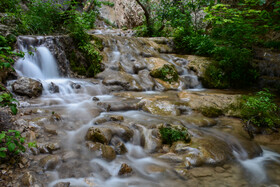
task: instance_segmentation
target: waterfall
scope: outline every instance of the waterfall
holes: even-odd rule
[[[56,60],[48,48],[44,46],[44,44],[42,41],[43,37],[30,37],[26,36],[24,37],[19,37],[18,40],[18,45],[19,49],[25,53],[25,57],[20,59],[16,62],[14,67],[16,71],[20,76],[24,76],[32,78],[40,79],[41,80],[57,78],[59,77],[59,73],[57,64]]]

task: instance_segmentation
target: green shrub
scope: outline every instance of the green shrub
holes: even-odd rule
[[[107,1],[102,1],[101,4],[111,7],[114,7],[115,4],[111,2]]]
[[[24,144],[25,140],[21,135],[19,131],[13,130],[9,130],[7,131],[2,131],[0,134],[0,158],[4,158],[8,156],[6,155],[16,155],[20,153],[21,152],[25,152],[25,149]]]
[[[0,3],[0,12],[14,12],[18,11],[19,7],[20,7],[19,4],[20,0],[1,0]]]
[[[188,142],[190,141],[190,137],[186,128],[182,127],[183,128],[167,127],[162,127],[158,130],[160,130],[161,138],[163,143],[166,144],[172,145],[174,143],[172,142],[181,141],[179,140],[183,141]]]
[[[216,47],[213,51],[213,56],[215,60],[206,68],[205,75],[204,84],[210,87],[218,88],[239,87],[243,87],[251,84],[255,81],[258,76],[257,71],[252,67],[251,62],[252,55],[251,51],[245,48],[241,48],[227,47]]]
[[[27,12],[26,12],[21,15],[21,19],[22,23],[19,31],[25,34],[50,34],[56,32],[61,31],[63,22],[63,13],[61,9],[61,5],[57,4],[50,0],[46,1],[36,0],[30,0],[28,4],[27,3],[28,8],[29,8]]]
[[[268,42],[264,42],[263,46],[267,48],[271,48],[275,49],[280,50],[280,41],[266,41]]]
[[[265,90],[258,92],[255,96],[245,97],[242,106],[241,113],[242,117],[247,123],[251,123],[257,126],[262,127],[270,127],[279,126],[280,124],[280,109],[278,105],[273,102],[274,97],[275,96],[268,91],[270,90],[265,89]]]
[[[80,65],[79,62],[75,62],[75,58],[72,58],[71,63],[72,70],[76,72],[81,75],[84,75],[92,77],[99,72],[100,72],[100,63],[102,59],[102,57],[99,52],[100,42],[91,43],[92,38],[86,33],[86,29],[88,29],[92,27],[95,19],[94,15],[88,22],[84,22],[80,21],[88,17],[84,15],[81,17],[77,11],[73,10],[71,10],[68,14],[68,18],[65,23],[67,24],[67,29],[73,39],[77,49],[84,54],[84,58],[86,59],[86,63],[84,68],[81,63]],[[93,23],[91,24],[88,23]]]
[[[12,114],[16,115],[17,113],[17,107],[16,103],[19,102],[11,96],[13,95],[6,93],[2,93],[4,94],[0,94],[0,107],[4,107],[7,106],[11,109],[12,113]]]
[[[181,52],[199,55],[205,56],[209,56],[211,55],[213,50],[215,47],[214,41],[208,36],[206,35],[191,35],[180,38],[176,38],[175,40],[177,48],[177,50],[181,51]]]

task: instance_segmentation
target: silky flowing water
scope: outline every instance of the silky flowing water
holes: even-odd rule
[[[77,79],[64,77],[60,75],[56,60],[44,43],[44,37],[34,37],[28,36],[19,38],[19,49],[25,52],[32,50],[34,54],[27,54],[24,58],[17,61],[14,67],[19,75],[33,78],[41,81],[44,87],[43,95],[35,99],[20,99],[20,109],[23,114],[19,120],[23,120],[37,132],[35,137],[31,134],[27,134],[30,140],[34,140],[39,144],[53,143],[60,146],[53,151],[48,151],[44,154],[30,153],[31,164],[29,170],[35,173],[37,181],[44,186],[54,186],[60,182],[70,182],[70,186],[89,186],[112,187],[137,186],[141,187],[188,186],[267,186],[280,183],[280,154],[264,147],[259,150],[248,137],[243,137],[229,131],[235,128],[231,119],[215,119],[218,123],[214,126],[200,127],[196,123],[203,121],[210,124],[211,119],[201,117],[185,105],[180,108],[183,112],[179,115],[158,115],[149,113],[133,106],[144,98],[165,98],[179,102],[187,102],[174,97],[179,91],[191,88],[190,92],[203,93],[205,91],[195,74],[182,66],[186,61],[178,61],[177,56],[169,53],[168,49],[159,54],[155,48],[146,46],[142,43],[143,38],[135,38],[107,35],[99,35],[103,38],[106,66],[112,69],[117,69],[116,65],[120,64],[125,71],[129,72],[134,62],[138,62],[138,69],[142,69],[141,64],[145,57],[154,54],[174,65],[180,73],[181,80],[188,80],[187,82],[181,81],[176,89],[169,91],[162,91],[160,86],[155,90],[149,88],[145,91],[139,92],[134,92],[119,90],[112,91],[112,87],[104,85],[100,79]],[[121,140],[127,149],[127,153],[118,156],[112,161],[107,161],[87,148],[85,141],[86,132],[91,127],[107,127],[118,130],[118,126],[109,126],[115,123],[99,123],[104,119],[112,116],[123,116],[123,124],[127,125],[133,132],[133,137],[128,140]],[[177,156],[171,152],[171,148],[159,148],[153,129],[156,124],[180,124],[188,128],[194,142],[198,142],[196,146],[183,147],[179,151],[185,151],[184,156]],[[53,167],[49,167],[48,163],[41,168],[40,160],[48,155],[56,156],[57,161]],[[124,176],[117,175],[123,162],[129,165],[133,171],[132,175]],[[59,86],[59,93],[54,93],[48,89],[51,84]],[[200,146],[201,141],[207,148],[209,157],[205,156]],[[169,105],[158,103],[159,108],[168,109]],[[122,94],[134,94],[133,98],[122,96]],[[100,30],[95,33],[104,34]]]

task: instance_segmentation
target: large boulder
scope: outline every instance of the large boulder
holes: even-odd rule
[[[19,79],[15,81],[12,85],[12,90],[17,94],[30,97],[38,97],[42,94],[43,88],[43,87],[42,83],[36,80],[30,78],[24,77],[20,77]]]

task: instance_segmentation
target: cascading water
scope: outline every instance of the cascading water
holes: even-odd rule
[[[271,184],[266,176],[265,161],[273,161],[279,164],[279,154],[265,150],[260,157],[261,152],[254,143],[243,137],[228,134],[224,129],[229,130],[235,127],[222,124],[211,127],[212,126],[200,127],[195,123],[205,122],[211,124],[211,119],[195,115],[185,104],[183,100],[177,99],[178,91],[161,92],[149,91],[132,93],[136,96],[132,98],[124,97],[130,94],[125,92],[123,96],[110,92],[115,90],[115,85],[103,85],[104,81],[92,79],[70,79],[60,77],[55,59],[44,43],[43,37],[19,37],[19,49],[25,52],[34,50],[33,55],[26,54],[25,58],[16,62],[15,68],[19,75],[38,79],[43,83],[44,89],[43,95],[36,99],[27,100],[31,104],[26,108],[21,109],[30,114],[22,117],[36,133],[35,140],[40,144],[48,143],[49,147],[39,148],[37,152],[33,152],[31,167],[38,175],[40,183],[52,187],[59,183],[69,184],[73,186],[124,187],[122,186],[157,187],[174,186],[178,187],[189,186],[238,186],[255,184],[239,173],[247,173],[258,178],[258,183],[263,184],[267,182]],[[201,85],[196,76],[184,67],[188,62],[171,54],[160,54],[143,39],[114,37],[105,38],[106,66],[113,71],[130,72],[135,82],[140,81],[139,72],[145,68],[144,63],[147,59],[153,56],[164,59],[176,67],[181,77],[181,85],[176,89],[183,89],[187,87],[200,88]],[[192,142],[187,144],[179,143],[171,147],[167,145],[163,146],[159,140],[157,127],[164,124],[173,124],[187,127],[189,132],[192,136]],[[86,141],[85,137],[89,128],[98,128],[109,134],[110,143],[106,143],[94,151],[90,150],[90,141]],[[176,104],[167,105],[160,103],[154,105],[160,109],[172,110],[177,103],[183,115],[176,115],[177,108],[169,115],[150,114],[139,109],[149,100],[154,103],[163,99]],[[116,148],[120,142],[126,149],[126,153],[118,153],[115,159],[108,161],[103,154],[107,154],[110,146]],[[120,167],[125,163],[130,166],[133,172],[127,176],[119,174]],[[49,88],[54,85],[59,88],[55,91]],[[128,83],[119,81],[126,88]],[[145,90],[154,90],[152,86]],[[249,159],[249,152],[254,156]],[[218,169],[212,166],[223,166]],[[30,133],[29,138],[34,136]],[[138,66],[133,66],[134,62]],[[42,166],[41,170],[38,165]]]
[[[25,53],[25,57],[17,61],[14,67],[17,72],[20,76],[24,76],[43,80],[47,79],[58,78],[59,78],[59,73],[57,64],[55,59],[51,53],[48,48],[43,45],[38,45],[43,42],[41,37],[33,38],[35,37],[19,37],[18,40],[19,50]]]

